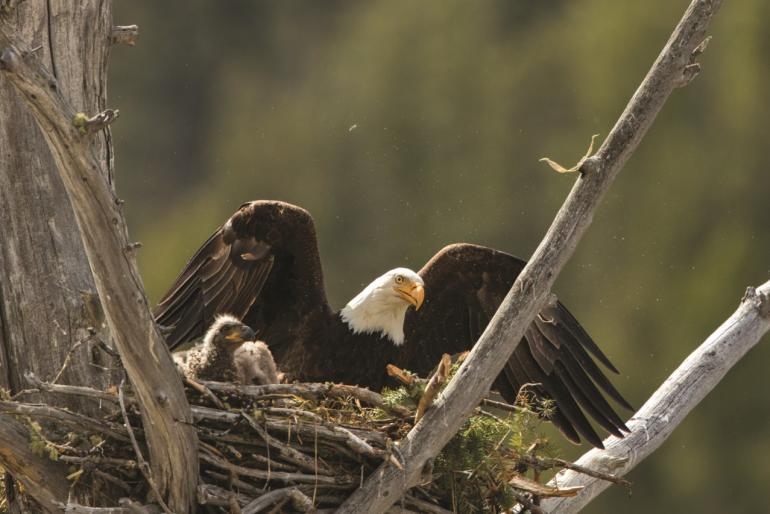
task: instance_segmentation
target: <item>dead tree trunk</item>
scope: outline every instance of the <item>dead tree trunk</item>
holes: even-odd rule
[[[93,350],[96,340],[108,341],[109,333],[104,321],[92,275],[70,203],[45,140],[29,111],[6,79],[0,77],[0,223],[2,233],[0,252],[0,386],[15,392],[26,387],[23,376],[25,371],[32,371],[38,376],[54,380],[67,359],[68,363],[59,381],[102,387],[107,385],[109,373],[92,364],[111,365],[105,355]],[[106,62],[109,50],[111,23],[111,2],[107,0],[85,0],[75,3],[65,0],[27,0],[5,16],[34,47],[37,54],[57,76],[58,84],[79,110],[96,113],[105,107]],[[94,149],[111,176],[112,152],[109,132],[107,128],[99,137],[92,138]],[[62,402],[60,398],[50,398],[50,402]]]
[[[149,457],[149,467],[140,454],[140,448],[133,442],[140,467],[151,487],[156,500],[166,512],[188,512],[193,508],[198,477],[197,438],[189,406],[168,349],[151,315],[134,257],[135,244],[129,242],[120,201],[110,187],[109,178],[99,173],[104,163],[89,142],[91,136],[98,133],[117,117],[118,112],[107,109],[92,117],[77,111],[58,84],[57,77],[48,70],[14,28],[0,20],[0,40],[4,47],[0,60],[0,69],[26,104],[44,135],[72,207],[88,261],[94,275],[96,288],[102,300],[104,318],[109,326],[124,369],[138,400]]]
[[[13,392],[27,388],[23,375],[27,370],[47,379],[104,388],[110,380],[111,358],[96,349],[98,341],[109,342],[109,331],[104,321],[93,278],[71,206],[45,140],[29,111],[8,81],[0,77],[0,231],[2,237],[0,247],[0,387]],[[111,32],[111,0],[85,0],[76,3],[66,0],[27,0],[10,11],[8,2],[0,1],[0,14],[33,44],[38,55],[57,76],[58,85],[81,111],[98,113],[106,103],[106,74]],[[112,146],[108,128],[91,142],[112,185]],[[45,401],[93,413],[100,405],[93,401],[50,396]]]

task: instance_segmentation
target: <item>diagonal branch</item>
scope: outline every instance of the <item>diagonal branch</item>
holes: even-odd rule
[[[706,28],[721,4],[721,0],[693,0],[662,51],[596,155],[583,160],[580,176],[545,237],[520,275],[471,353],[435,404],[399,445],[405,464],[403,471],[386,462],[377,469],[361,487],[337,510],[338,514],[350,514],[357,512],[382,513],[402,496],[407,489],[417,483],[421,471],[458,430],[484,395],[523,336],[527,327],[548,299],[552,285],[590,224],[595,210],[616,176],[633,153],[672,91],[681,86],[686,67],[692,65],[692,53],[705,37]]]
[[[23,51],[14,31],[0,18],[0,47],[5,47],[0,56],[0,69],[25,102],[47,140],[72,205],[108,324],[140,405],[153,473],[159,489],[175,512],[191,512],[194,505],[198,475],[197,438],[192,424],[192,415],[170,354],[151,316],[141,280],[128,241],[120,205],[100,171],[100,162],[88,146],[88,130],[83,133],[75,124],[76,114],[59,90],[56,80],[39,62],[33,52]]]
[[[632,431],[622,439],[611,437],[604,441],[606,451],[592,450],[583,455],[576,464],[596,470],[622,475],[627,473],[659,447],[688,414],[716,385],[725,375],[770,329],[770,280],[756,289],[750,288],[738,309],[698,348],[677,368],[627,424]],[[577,512],[608,487],[609,483],[572,471],[566,470],[559,473],[549,484],[561,487],[584,486],[578,495],[572,498],[551,499],[544,502],[543,507],[549,513],[569,514]]]

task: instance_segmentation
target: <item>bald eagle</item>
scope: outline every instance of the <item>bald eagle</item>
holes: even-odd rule
[[[242,205],[197,251],[155,309],[156,321],[168,329],[167,342],[171,348],[201,335],[218,313],[230,313],[254,329],[258,337],[267,342],[280,368],[292,379],[307,381],[334,381],[381,389],[386,382],[386,365],[393,364],[425,376],[438,362],[443,353],[461,353],[474,345],[526,263],[511,255],[481,246],[460,243],[443,248],[418,272],[399,267],[379,277],[336,313],[327,302],[313,219],[305,209],[280,201],[253,201]],[[632,409],[593,359],[617,374],[617,370],[561,302],[544,307],[527,330],[524,338],[492,385],[507,401],[514,402],[521,387],[527,383],[538,396],[555,400],[556,408],[549,419],[572,441],[580,442],[581,436],[597,448],[603,445],[588,416],[613,435],[620,437],[629,430],[605,398],[605,394],[626,409]]]

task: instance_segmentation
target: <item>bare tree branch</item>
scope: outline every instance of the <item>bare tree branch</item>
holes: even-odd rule
[[[520,275],[471,353],[435,404],[399,445],[405,463],[403,471],[386,461],[369,478],[338,510],[338,514],[351,514],[355,512],[383,513],[410,487],[415,485],[424,466],[454,435],[489,389],[493,381],[522,338],[526,329],[549,298],[552,285],[590,224],[595,210],[617,175],[638,145],[672,91],[681,86],[685,67],[692,65],[693,52],[704,39],[706,28],[721,4],[721,0],[693,0],[669,40],[596,155],[583,160],[580,176],[545,237]]]
[[[194,507],[198,473],[197,440],[188,403],[169,352],[151,316],[141,280],[128,241],[123,216],[116,198],[100,171],[101,163],[90,148],[86,137],[75,124],[76,114],[59,90],[56,79],[39,63],[33,52],[19,50],[21,46],[14,33],[4,21],[0,21],[0,45],[5,46],[0,57],[0,69],[22,97],[46,138],[70,199],[108,324],[140,405],[154,477],[162,494],[166,495],[170,508],[177,512],[190,512]]]
[[[46,512],[59,512],[56,504],[68,495],[69,485],[66,479],[66,466],[60,463],[53,462],[45,457],[34,453],[30,447],[29,434],[26,427],[8,415],[0,414],[0,460],[4,468],[13,475],[15,479],[22,483],[27,493],[37,501]]]
[[[107,421],[97,420],[85,415],[69,411],[65,409],[42,404],[29,404],[7,401],[0,401],[0,413],[27,416],[37,419],[43,418],[53,420],[64,425],[81,430],[88,430],[107,435],[119,441],[125,442],[129,442],[129,438],[119,425],[115,425]]]
[[[687,358],[668,378],[627,424],[632,432],[622,439],[610,437],[604,441],[606,450],[592,450],[583,455],[575,464],[592,469],[621,475],[627,473],[659,447],[688,414],[722,379],[725,375],[770,329],[770,280],[756,290],[750,288],[738,309]],[[579,494],[572,498],[551,499],[544,502],[543,507],[547,512],[563,514],[576,513],[608,487],[609,483],[574,471],[566,470],[556,475],[549,485],[564,487],[584,486]]]

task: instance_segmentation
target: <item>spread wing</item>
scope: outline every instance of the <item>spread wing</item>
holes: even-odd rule
[[[538,396],[555,400],[556,408],[550,419],[571,441],[580,442],[581,435],[596,447],[602,447],[602,442],[589,421],[589,417],[609,432],[618,436],[628,429],[605,398],[605,394],[627,409],[631,408],[597,365],[595,359],[614,372],[618,372],[591,338],[563,305],[558,303],[544,308],[527,330],[525,336],[492,386],[509,402],[515,401],[519,389],[526,384]],[[447,247],[433,257],[419,273],[425,282],[426,300],[418,312],[410,310],[406,319],[405,367],[424,374],[434,367],[443,353],[457,353],[470,349],[480,336],[525,264],[522,260],[507,254],[476,245],[461,244]]]
[[[315,235],[312,219],[306,211],[290,204],[273,201],[254,201],[242,205],[238,211],[204,243],[187,264],[167,293],[162,297],[154,311],[156,321],[167,328],[166,340],[171,349],[187,341],[201,336],[219,313],[228,313],[242,319],[254,329],[259,337],[274,323],[282,323],[288,315],[295,324],[301,321],[296,314],[312,307],[327,308]]]

